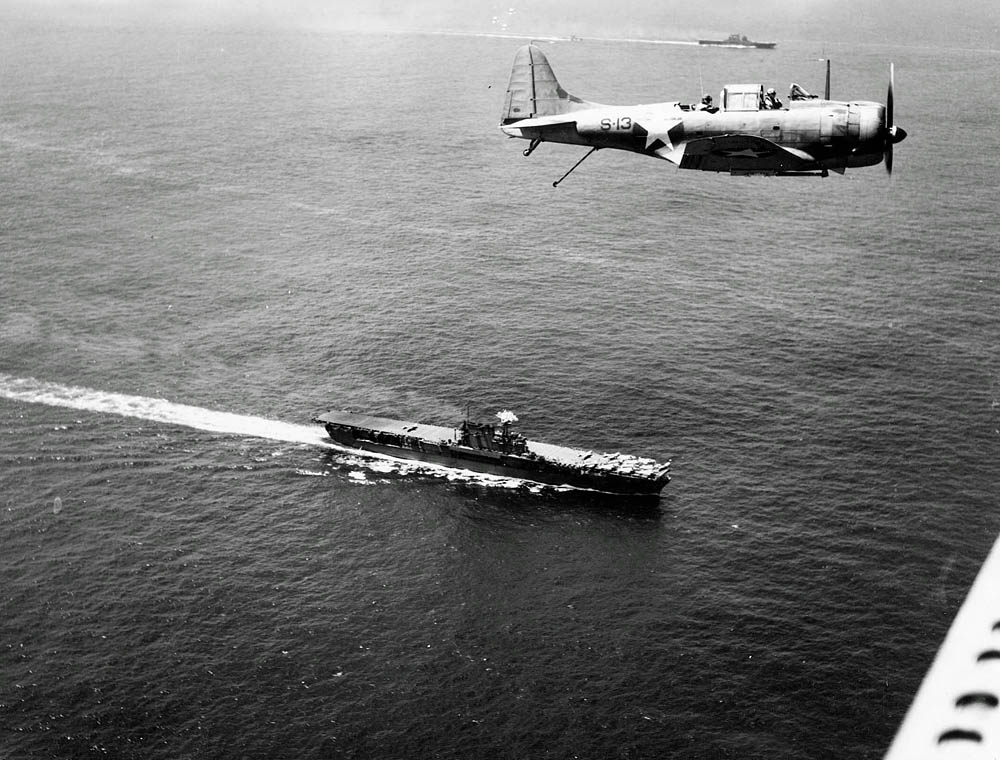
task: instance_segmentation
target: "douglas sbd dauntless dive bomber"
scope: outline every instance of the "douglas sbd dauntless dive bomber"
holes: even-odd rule
[[[725,85],[717,107],[707,94],[698,105],[669,102],[629,106],[608,106],[585,101],[566,92],[557,82],[549,62],[538,46],[530,44],[519,49],[515,57],[500,125],[505,134],[530,140],[526,157],[543,141],[589,146],[592,150],[553,185],[557,185],[591,153],[604,147],[625,150],[671,161],[680,168],[729,173],[733,175],[826,176],[830,170],[841,174],[848,168],[871,166],[884,161],[887,171],[892,172],[892,146],[906,138],[906,131],[893,125],[893,72],[890,64],[890,81],[886,105],[869,101],[830,101],[828,76],[825,98],[814,97],[796,84],[791,85],[788,105],[782,104],[773,91],[760,84]]]

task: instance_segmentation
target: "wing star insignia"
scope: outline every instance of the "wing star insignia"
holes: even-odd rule
[[[754,159],[775,154],[775,150],[756,150],[752,148],[745,148],[740,150],[726,150],[718,151],[718,154],[730,158],[752,158]]]

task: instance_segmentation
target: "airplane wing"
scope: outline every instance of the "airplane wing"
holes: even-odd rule
[[[803,151],[787,148],[764,138],[750,135],[731,134],[714,137],[697,138],[684,143],[682,153],[676,147],[666,158],[677,164],[680,168],[719,172],[771,174],[781,172],[793,172],[815,170],[815,159]]]
[[[984,562],[927,673],[884,760],[925,760],[950,758],[968,760],[990,760],[1000,757],[1000,653],[998,642],[1000,635],[1000,605],[997,590],[1000,585],[1000,539],[998,539]]]

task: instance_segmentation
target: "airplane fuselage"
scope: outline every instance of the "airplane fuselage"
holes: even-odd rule
[[[672,103],[625,106],[600,106],[553,117],[530,118],[500,127],[506,134],[527,139],[624,150],[682,163],[684,157],[677,154],[679,147],[691,141],[723,137],[736,134],[756,136],[794,152],[801,152],[803,162],[815,164],[816,169],[841,169],[875,165],[882,161],[884,142],[880,129],[885,117],[885,107],[879,103],[810,100],[791,103],[787,109],[748,111],[703,111]],[[763,151],[750,147],[745,149],[748,162],[760,158]]]

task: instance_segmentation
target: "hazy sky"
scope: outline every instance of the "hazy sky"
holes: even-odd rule
[[[1000,3],[995,0],[957,0],[949,2],[922,0],[639,0],[401,0],[0,0],[0,12],[34,20],[91,24],[120,23],[172,23],[289,26],[325,29],[492,31],[526,35],[637,36],[677,39],[740,32],[757,39],[836,39],[850,34],[864,41],[888,40],[908,45],[951,41],[996,49],[1000,30]]]

